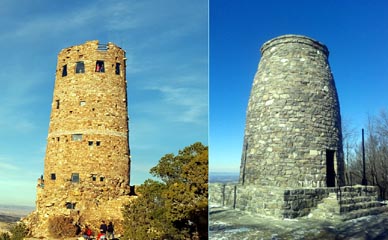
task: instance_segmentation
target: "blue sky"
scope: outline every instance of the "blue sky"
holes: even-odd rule
[[[101,43],[112,42],[126,50],[127,60],[128,102],[130,121],[130,143],[132,159],[131,184],[140,184],[150,177],[148,173],[150,168],[156,165],[160,158],[168,153],[175,153],[186,146],[198,141],[207,145],[208,133],[208,3],[204,0],[195,1],[185,0],[150,0],[146,1],[122,0],[69,1],[65,2],[46,0],[1,0],[0,5],[0,49],[1,53],[0,66],[4,70],[0,72],[0,173],[0,204],[35,205],[36,180],[43,172],[43,168],[57,56],[61,49],[91,40],[100,40]]]
[[[361,128],[366,128],[368,115],[377,115],[382,108],[387,108],[388,100],[388,1],[352,1],[348,0],[338,1],[333,0],[319,1],[288,1],[210,0],[209,64],[209,93],[209,135],[210,157],[209,172],[238,172],[240,164],[246,113],[246,109],[253,80],[260,58],[260,48],[263,43],[275,37],[285,34],[299,34],[311,37],[325,44],[330,50],[329,61],[338,91],[343,122],[347,122],[361,134]]]

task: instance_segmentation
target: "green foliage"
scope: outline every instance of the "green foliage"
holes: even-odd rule
[[[50,217],[48,222],[49,228],[49,232],[52,237],[58,238],[69,237],[73,237],[75,236],[77,231],[77,227],[73,224],[73,219],[69,217],[61,216],[52,216],[54,217]]]
[[[161,158],[157,166],[153,167],[149,172],[154,176],[160,178],[163,182],[159,182],[152,180],[148,180],[138,188],[139,196],[137,199],[126,206],[124,211],[125,221],[125,239],[184,239],[193,238],[198,235],[200,239],[207,239],[208,193],[208,148],[200,143],[196,143],[179,151],[178,155],[168,154]]]
[[[162,183],[151,180],[147,180],[144,184],[142,184],[138,190],[139,197],[135,201],[131,202],[126,206],[124,208],[124,228],[125,232],[124,235],[130,238],[125,239],[136,239],[136,237],[139,239],[157,239],[161,237],[161,233],[156,229],[162,228],[163,222],[163,217],[165,209],[163,207],[163,201],[160,197],[163,190],[165,186]]]
[[[25,224],[23,223],[18,223],[14,225],[13,225],[10,230],[11,234],[11,240],[23,240],[25,236],[26,238],[27,233],[27,229]]]
[[[3,231],[0,235],[0,240],[11,240],[11,238],[9,234],[10,233],[4,232]]]

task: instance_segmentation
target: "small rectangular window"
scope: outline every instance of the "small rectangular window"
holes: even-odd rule
[[[72,173],[71,178],[71,182],[75,183],[79,183],[80,179],[79,178],[79,173]]]
[[[64,65],[62,68],[62,77],[67,76],[67,65]]]
[[[96,62],[96,67],[95,72],[105,72],[104,65],[104,61],[99,60],[97,61]]]
[[[82,139],[82,134],[72,134],[72,140],[75,141],[81,141]]]
[[[100,146],[101,144],[101,142],[100,141],[96,141],[96,146]]]
[[[85,72],[84,67],[84,62],[82,61],[80,61],[76,63],[76,71],[74,72],[79,73],[83,73]]]
[[[96,181],[97,177],[94,173],[92,176],[92,181]]]
[[[104,177],[100,177],[100,181],[103,182],[105,178]]]
[[[86,105],[86,101],[80,101],[80,106],[85,106]]]
[[[66,208],[69,209],[75,209],[76,203],[72,203],[68,202],[66,204]]]
[[[88,141],[88,145],[91,146],[93,145],[93,141]]]
[[[56,174],[55,173],[51,173],[51,180],[56,180]]]
[[[59,109],[60,105],[60,100],[56,100],[56,109]]]
[[[120,63],[116,63],[116,66],[115,71],[116,75],[120,75]]]

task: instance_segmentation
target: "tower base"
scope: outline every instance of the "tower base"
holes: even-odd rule
[[[377,201],[378,197],[378,191],[376,187],[372,186],[363,186],[359,185],[353,186],[346,186],[338,188],[325,187],[323,188],[304,188],[294,189],[278,187],[232,184],[223,184],[215,183],[209,185],[209,205],[232,208],[252,213],[265,215],[277,218],[288,219],[303,217],[307,216],[321,218],[337,218],[343,220],[347,220],[369,215],[385,212],[387,208],[383,206]]]
[[[123,234],[123,213],[122,215],[123,206],[127,204],[137,197],[135,196],[121,196],[117,198],[103,202],[97,203],[92,200],[84,201],[84,204],[79,206],[74,209],[66,209],[60,212],[51,206],[42,207],[38,210],[36,210],[21,221],[26,224],[30,236],[41,238],[46,238],[51,236],[50,231],[50,220],[56,217],[62,217],[71,219],[73,226],[79,226],[82,230],[87,224],[96,236],[99,232],[99,227],[103,219],[106,223],[113,222],[115,229],[115,234],[118,235]]]

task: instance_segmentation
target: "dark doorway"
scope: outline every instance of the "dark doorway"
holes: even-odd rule
[[[336,177],[335,168],[335,151],[333,150],[326,150],[326,183],[327,187],[335,187],[335,175]]]

